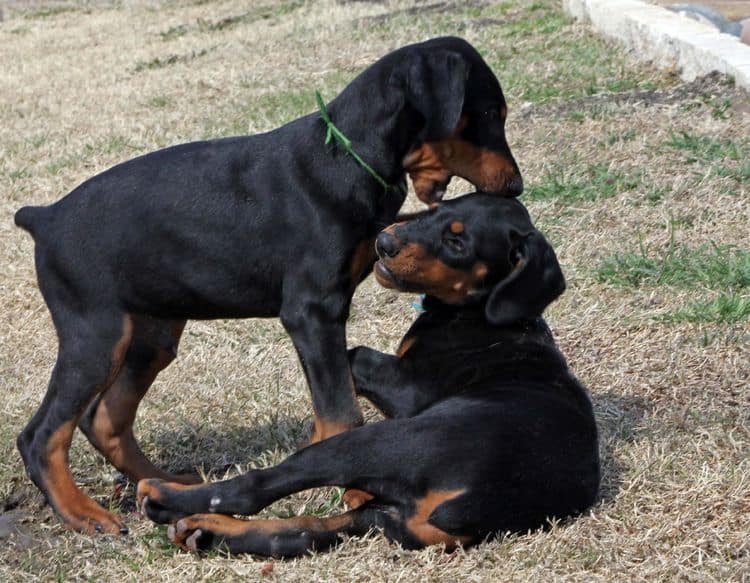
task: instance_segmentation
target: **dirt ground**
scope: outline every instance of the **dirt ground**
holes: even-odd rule
[[[750,581],[750,161],[750,98],[727,78],[714,75],[683,85],[675,75],[641,62],[570,20],[552,0],[469,1],[194,0],[52,1],[5,2],[0,29],[0,531],[0,581],[124,580],[445,581]],[[64,530],[25,475],[13,440],[40,403],[56,354],[56,335],[36,285],[31,238],[13,226],[12,215],[21,205],[51,203],[90,176],[122,160],[178,142],[267,130],[314,109],[314,89],[330,98],[367,65],[397,46],[444,34],[461,35],[477,46],[502,82],[510,106],[507,134],[528,186],[522,200],[555,246],[568,281],[568,290],[546,315],[570,366],[591,391],[599,423],[604,479],[599,502],[585,515],[542,531],[508,536],[447,555],[439,548],[407,553],[376,534],[344,540],[334,551],[286,561],[214,553],[202,559],[170,546],[164,531],[135,513],[132,487],[77,434],[70,461],[79,484],[102,504],[125,516],[129,537],[86,536]],[[309,430],[310,400],[292,345],[275,320],[190,322],[176,361],[162,373],[142,405],[135,429],[148,456],[172,471],[197,468],[212,480],[278,462],[295,449]],[[416,314],[410,297],[379,288],[370,277],[357,291],[348,330],[349,343],[393,351]],[[339,489],[305,492],[273,505],[264,515],[325,514],[341,510]],[[467,192],[468,184],[455,179],[449,194]],[[412,194],[406,208],[419,208]]]

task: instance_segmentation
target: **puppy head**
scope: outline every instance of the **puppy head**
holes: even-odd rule
[[[379,257],[374,269],[376,280],[385,287],[404,291],[421,292],[452,305],[478,301],[486,302],[485,313],[488,321],[498,326],[521,319],[539,316],[547,306],[565,290],[565,281],[554,251],[540,232],[535,229],[525,208],[515,200],[497,198],[486,194],[474,193],[449,201],[419,215],[407,222],[392,225],[379,234],[376,241],[376,250]]]
[[[461,176],[485,192],[509,197],[518,196],[523,191],[523,183],[519,169],[507,143],[504,130],[507,108],[499,82],[486,63],[472,46],[462,39],[449,37],[435,39],[406,48],[403,57],[393,70],[389,84],[393,90],[402,93],[405,108],[416,113],[423,123],[403,161],[403,167],[409,174],[418,197],[425,203],[432,203],[441,199],[452,176]]]

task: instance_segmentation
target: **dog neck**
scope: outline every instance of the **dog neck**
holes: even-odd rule
[[[383,81],[382,73],[375,77],[369,69],[359,76],[338,96],[326,106],[332,122],[351,140],[353,149],[388,183],[395,185],[405,184],[405,170],[403,161],[408,152],[412,150],[418,133],[424,124],[417,114],[405,107],[400,96],[394,94],[393,90],[388,90],[387,83]],[[353,109],[352,103],[361,104]]]

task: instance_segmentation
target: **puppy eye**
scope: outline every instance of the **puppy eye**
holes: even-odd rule
[[[466,249],[464,241],[460,238],[450,236],[452,237],[446,237],[443,241],[445,245],[455,253],[464,253]]]

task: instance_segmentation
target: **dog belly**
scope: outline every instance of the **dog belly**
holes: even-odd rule
[[[124,305],[130,311],[166,318],[183,319],[240,318],[247,317],[273,317],[278,315],[281,302],[281,291],[280,278],[273,272],[249,269],[245,266],[236,266],[226,263],[207,264],[201,261],[183,260],[176,264],[168,264],[157,270],[140,270],[136,273],[132,273],[118,287],[118,292]]]

